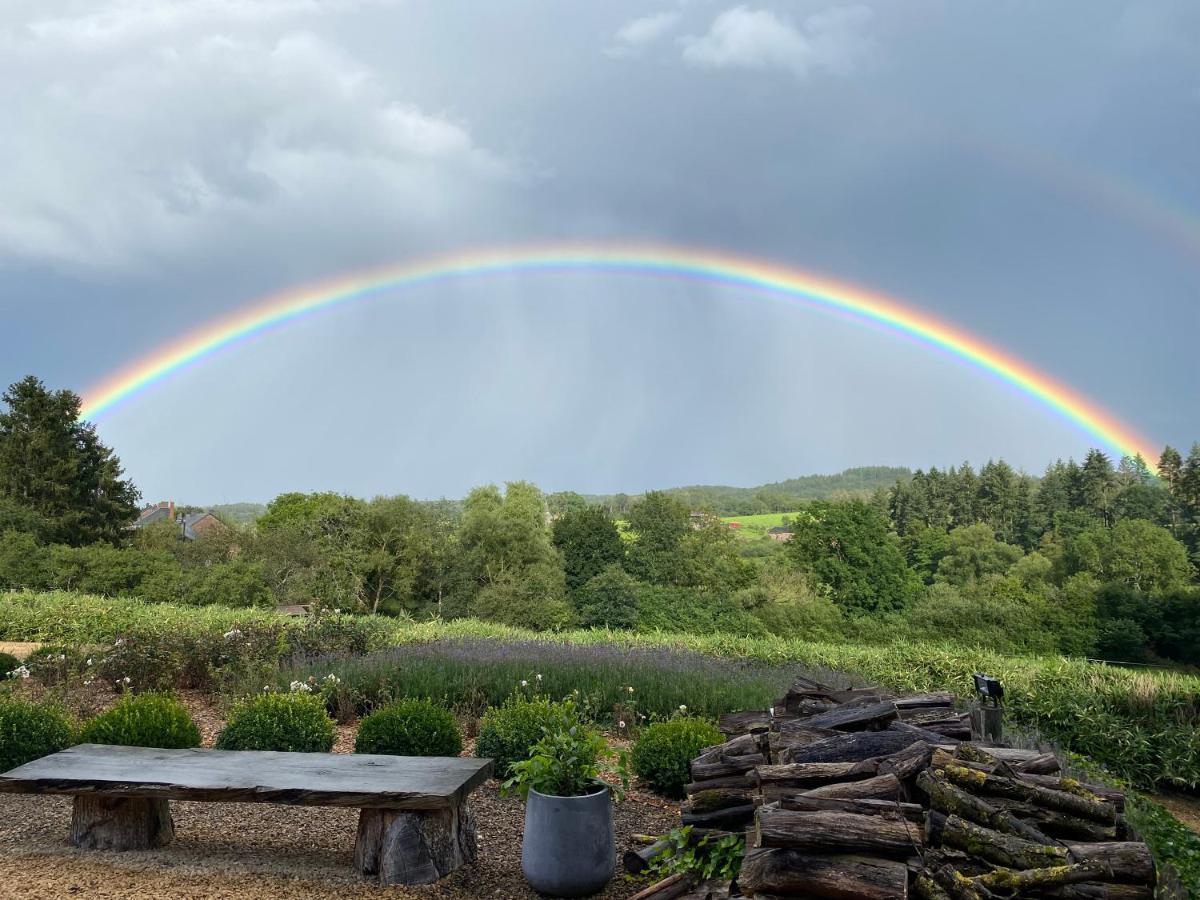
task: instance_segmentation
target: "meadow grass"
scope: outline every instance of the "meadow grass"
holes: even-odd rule
[[[720,518],[723,523],[739,523],[741,527],[733,531],[737,536],[749,539],[765,537],[769,529],[784,524],[784,520],[795,516],[796,512],[785,512],[783,513],[775,513],[725,517]]]

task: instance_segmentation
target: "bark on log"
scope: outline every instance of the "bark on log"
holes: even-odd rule
[[[690,795],[703,791],[715,789],[740,789],[753,790],[757,785],[757,778],[753,770],[742,774],[729,776],[720,778],[708,779],[698,782],[694,781],[685,786],[685,792]]]
[[[742,790],[721,788],[717,789],[702,790],[690,795],[688,802],[684,806],[685,811],[693,813],[708,813],[739,806],[754,805],[755,799],[751,790]]]
[[[1023,762],[1017,763],[1013,766],[1019,773],[1049,776],[1061,771],[1061,763],[1054,753],[1044,753]]]
[[[906,859],[923,845],[922,828],[904,820],[833,811],[794,811],[762,806],[758,811],[755,827],[755,847],[783,847],[820,853],[845,854],[864,853]]]
[[[916,742],[903,750],[884,758],[879,761],[878,770],[880,774],[892,774],[902,781],[914,777],[918,773],[929,767],[930,761],[934,752],[932,745],[924,742]]]
[[[950,896],[942,889],[928,872],[921,872],[916,878],[913,885],[914,893],[924,900],[950,900]]]
[[[958,740],[927,728],[924,728],[901,721],[894,721],[888,725],[888,730],[903,735],[908,735],[909,742],[920,740],[936,746],[944,745],[957,746]]]
[[[735,756],[722,756],[718,762],[710,763],[702,763],[692,762],[691,767],[691,774],[693,781],[701,781],[746,773],[760,765],[766,764],[768,760],[761,752]]]
[[[944,770],[945,776],[951,783],[976,793],[1017,799],[1043,807],[1109,825],[1116,824],[1116,810],[1111,804],[1070,793],[1041,787],[1021,780],[988,774],[979,770],[957,765],[948,765]]]
[[[874,704],[888,698],[877,688],[871,687],[828,690],[826,696],[831,700],[840,705]]]
[[[685,826],[690,825],[696,827],[730,830],[739,830],[750,824],[753,820],[755,812],[758,807],[751,803],[743,806],[732,807],[705,813],[694,813],[685,809],[681,811],[681,823]]]
[[[915,823],[924,823],[924,810],[919,804],[873,799],[850,799],[818,797],[807,794],[793,794],[779,798],[779,807],[786,810],[803,811],[817,811],[822,810],[848,812],[863,815],[876,815],[893,818],[903,818]]]
[[[1156,882],[1156,870],[1153,858],[1147,845],[1140,842],[1103,842],[1101,843],[1072,843],[1067,845],[1068,853],[1073,861],[1081,863],[1100,863],[1108,866],[1112,873],[1111,880],[1124,883],[1152,885]]]
[[[772,721],[771,713],[765,711],[758,711],[731,713],[722,715],[718,718],[718,729],[727,736],[738,736],[750,734],[757,732],[764,732],[770,728]]]
[[[69,837],[72,846],[87,850],[125,851],[154,849],[169,844],[175,834],[168,800],[97,795],[75,795]]]
[[[930,811],[926,817],[925,839],[932,846],[944,845],[967,852],[972,856],[1009,869],[1030,869],[1068,863],[1066,850],[1060,847],[1040,844],[977,825],[956,815],[946,816],[936,811]]]
[[[859,780],[873,777],[876,773],[875,765],[851,762],[817,762],[758,766],[756,771],[759,784],[765,788],[770,785],[794,789],[807,789],[828,784]]]
[[[846,704],[821,714],[803,720],[807,727],[826,728],[849,732],[871,730],[880,730],[899,717],[894,702],[889,700],[876,702],[868,705],[856,705]]]
[[[476,837],[474,821],[467,802],[449,809],[422,811],[379,809],[361,809],[354,855],[355,869],[364,876],[377,875],[381,885],[409,885],[432,884],[465,863],[473,862],[476,856]]]
[[[1090,881],[1100,880],[1109,876],[1108,868],[1104,863],[1091,862],[1018,871],[1006,869],[999,869],[987,874],[974,877],[970,880],[977,886],[989,891],[994,889],[1002,890],[1011,895],[1016,895],[1024,891],[1067,885]]]
[[[803,747],[788,749],[781,754],[787,757],[786,762],[794,763],[815,762],[855,762],[896,753],[916,742],[925,738],[893,729],[898,723],[893,722],[888,730],[875,732],[858,732],[843,734]],[[946,741],[943,736],[933,735],[934,743],[940,743]]]
[[[811,796],[829,798],[858,799],[900,800],[901,786],[899,779],[894,774],[885,774],[859,781],[831,784],[815,788],[806,793]]]
[[[1051,845],[1056,843],[1038,829],[1021,821],[1007,811],[995,808],[983,800],[956,787],[948,782],[943,775],[928,769],[918,775],[916,785],[927,794],[934,809],[947,815],[955,814],[965,819],[1001,832],[1017,836],[1044,845]],[[938,883],[950,889],[940,879]]]
[[[628,900],[674,900],[681,897],[694,887],[696,883],[695,876],[690,873],[676,873],[647,887],[631,896]]]
[[[1094,821],[1077,818],[1055,810],[1045,809],[1023,801],[1008,798],[990,797],[986,802],[995,809],[1008,812],[1052,838],[1082,842],[1096,842],[1118,840],[1118,831],[1116,827],[1103,825]]]
[[[866,900],[897,900],[907,897],[908,870],[904,863],[852,855],[816,856],[791,849],[752,849],[747,852],[738,880],[740,888],[758,897],[778,895]]]
[[[807,725],[805,721],[798,719],[781,723],[777,732],[773,732],[769,737],[769,744],[772,749],[781,749],[785,747],[801,747],[816,743],[819,741],[838,736],[839,732],[828,729],[812,728]]]
[[[894,702],[898,710],[915,709],[933,707],[952,707],[954,702],[954,695],[949,692],[934,692],[932,693],[919,694],[896,698]]]

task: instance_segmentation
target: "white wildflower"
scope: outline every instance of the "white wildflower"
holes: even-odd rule
[[[633,694],[634,692],[634,687],[629,685],[626,689],[629,694]]]
[[[686,713],[688,708],[686,705],[681,704],[679,707],[679,711],[682,713]]]
[[[93,682],[94,679],[85,679],[83,683],[85,687],[86,686],[90,686]]]
[[[618,722],[618,728],[622,729],[626,728],[626,722],[622,720]]]
[[[539,673],[535,676],[537,681],[542,681],[542,674]]]
[[[25,679],[30,678],[30,672],[25,665],[21,665],[8,673],[9,677]]]
[[[226,641],[239,639],[244,635],[239,629],[235,628],[223,634],[223,637]]]
[[[312,689],[310,685],[305,682],[297,681],[292,681],[290,685],[290,690],[293,692],[311,692]]]
[[[341,679],[333,673],[331,673],[326,676],[325,681],[331,684],[335,685],[341,683]]]
[[[520,687],[524,688],[528,686],[528,681],[523,679],[520,683]]]
[[[91,666],[93,665],[93,659],[89,657],[86,661],[86,665],[90,667]]]
[[[62,662],[66,660],[65,654],[59,654],[58,657],[58,661]]]
[[[124,684],[127,685],[131,684],[131,679],[129,676],[125,676],[123,679]]]
[[[125,638],[120,638],[114,643],[114,647],[118,647],[117,648],[125,646],[126,642]]]

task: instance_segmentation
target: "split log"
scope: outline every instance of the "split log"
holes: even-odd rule
[[[792,790],[800,788],[808,789],[828,784],[860,780],[873,777],[876,773],[876,764],[869,762],[813,762],[758,766],[755,770],[759,785],[764,788],[768,786],[785,787]]]
[[[768,760],[763,753],[751,753],[737,756],[722,756],[718,762],[710,763],[699,763],[693,762],[691,766],[691,773],[693,781],[701,782],[707,780],[743,774],[752,770],[758,766],[766,764]]]
[[[1079,863],[1097,863],[1105,865],[1111,870],[1110,880],[1125,883],[1152,885],[1156,882],[1156,870],[1154,861],[1148,846],[1140,842],[1105,842],[1101,843],[1073,843],[1066,846],[1071,859]]]
[[[681,821],[682,825],[733,831],[742,829],[749,825],[753,820],[757,805],[753,803],[721,809],[708,812],[692,812],[684,808],[681,812]]]
[[[724,714],[718,718],[718,729],[727,736],[739,736],[757,732],[766,732],[772,725],[772,714],[766,711],[743,712]]]
[[[1112,805],[1102,801],[1089,799],[1080,795],[1041,787],[1022,780],[1008,778],[957,765],[948,765],[943,771],[948,780],[958,786],[976,793],[1018,799],[1043,807],[1063,812],[1073,816],[1113,825],[1116,820],[1116,810]]]
[[[758,785],[756,773],[752,770],[745,773],[720,778],[708,779],[701,782],[692,782],[685,786],[686,793],[690,795],[706,790],[719,789],[741,789],[752,790]]]
[[[917,778],[917,786],[928,795],[932,808],[947,815],[954,814],[980,825],[1044,845],[1053,845],[1054,841],[1032,825],[1023,822],[1009,812],[993,807],[983,800],[950,784],[943,775],[931,769],[920,773]],[[939,884],[946,886],[940,879]]]
[[[892,774],[902,781],[914,777],[918,773],[929,767],[934,750],[933,746],[924,742],[915,742],[908,747],[879,761],[878,770],[881,774]]]
[[[1061,771],[1061,763],[1054,753],[1044,753],[1023,762],[1015,763],[1014,768],[1021,774],[1053,775]]]
[[[864,900],[900,900],[907,897],[908,874],[905,863],[853,855],[816,856],[789,849],[754,849],[747,851],[737,883],[743,890],[758,897],[778,895],[824,898],[857,898]]]
[[[88,794],[75,796],[69,835],[70,843],[79,849],[117,851],[148,850],[164,846],[172,841],[174,835],[173,824],[168,801],[164,799],[137,798]]]
[[[361,809],[354,853],[355,869],[364,876],[377,875],[381,885],[409,885],[432,884],[464,864],[475,861],[477,851],[475,825],[468,803],[459,806],[434,810]]]
[[[898,723],[893,722],[888,730],[871,732],[856,732],[839,735],[807,746],[788,749],[781,754],[787,757],[783,762],[795,763],[816,762],[855,762],[897,753],[917,741],[926,739],[909,733],[892,730]],[[944,736],[933,735],[933,743],[945,742]]]
[[[844,731],[880,730],[899,717],[893,701],[887,700],[865,705],[845,704],[829,711],[804,720],[805,727],[826,728]]]
[[[787,746],[791,747],[806,746],[819,741],[838,736],[840,733],[831,729],[813,728],[808,725],[806,720],[797,719],[780,723],[778,730],[769,736],[769,742],[772,748]]]
[[[1027,869],[1064,864],[1068,861],[1066,849],[1033,842],[974,824],[956,815],[947,816],[936,811],[930,811],[926,816],[925,837],[928,844],[935,846],[944,845],[961,850],[999,866],[1016,869]]]
[[[751,734],[745,734],[734,737],[723,743],[703,748],[692,762],[709,764],[716,763],[727,757],[733,757],[762,752],[761,735]]]
[[[697,883],[695,876],[691,873],[681,872],[669,876],[647,887],[631,896],[628,900],[676,900],[690,891]]]
[[[815,797],[854,799],[900,800],[901,786],[898,778],[890,773],[860,781],[832,784],[815,788],[805,793]]]
[[[956,739],[949,737],[938,732],[902,721],[894,721],[888,725],[888,730],[903,735],[908,735],[909,742],[920,740],[936,746],[946,745],[948,741],[952,742],[950,746],[956,745]]]
[[[877,815],[894,818],[903,818],[915,823],[922,823],[924,819],[924,810],[919,804],[875,799],[855,799],[820,797],[809,794],[796,794],[779,798],[778,804],[781,809],[800,811],[814,811],[823,810],[847,812],[863,815]]]
[[[686,812],[697,813],[707,813],[739,806],[754,805],[755,799],[752,791],[725,788],[702,790],[689,796],[688,802],[683,807]]]
[[[932,693],[918,694],[896,698],[894,702],[898,710],[903,710],[933,707],[952,707],[955,699],[953,694],[949,692],[934,692]]]
[[[908,821],[833,811],[795,811],[761,806],[756,817],[755,847],[780,847],[828,854],[867,853],[904,859],[923,846],[922,828]]]

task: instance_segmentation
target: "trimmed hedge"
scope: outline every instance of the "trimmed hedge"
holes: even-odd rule
[[[262,750],[292,752],[331,752],[336,739],[336,726],[328,714],[322,697],[304,693],[265,694],[244,702],[235,707],[226,725],[217,738],[215,748],[222,750]]]

